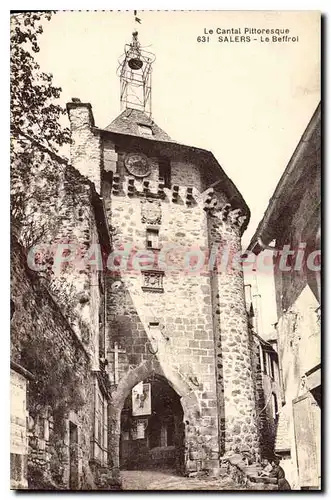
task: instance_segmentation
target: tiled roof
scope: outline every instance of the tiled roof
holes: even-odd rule
[[[147,139],[162,141],[171,141],[171,139],[166,132],[165,132],[150,118],[142,111],[128,108],[123,111],[120,115],[107,126],[105,130],[112,132],[136,136],[141,136]],[[141,132],[139,125],[142,125],[151,129],[152,133],[151,135],[147,135]]]

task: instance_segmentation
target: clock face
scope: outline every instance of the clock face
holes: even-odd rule
[[[150,168],[149,164],[148,159],[144,154],[140,153],[128,153],[125,158],[125,165],[128,171],[133,175],[137,177],[144,177],[150,175]]]

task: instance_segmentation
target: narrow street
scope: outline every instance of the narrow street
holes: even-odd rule
[[[206,491],[215,490],[242,490],[247,488],[240,487],[229,478],[221,478],[217,479],[207,478],[206,479],[190,478],[176,475],[175,471],[169,470],[158,471],[148,470],[139,471],[133,470],[121,471],[122,484],[123,490],[138,490],[142,491],[147,490],[174,490],[202,490]]]

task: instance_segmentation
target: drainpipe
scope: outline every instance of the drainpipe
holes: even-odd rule
[[[263,337],[263,330],[261,322],[262,322],[261,307],[261,295],[258,293],[253,295],[253,303],[255,319],[255,328],[256,332],[259,336]]]
[[[251,284],[245,284],[244,287],[245,293],[246,309],[247,313],[249,313],[252,302]]]

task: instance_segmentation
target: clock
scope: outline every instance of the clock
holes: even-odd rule
[[[151,171],[148,159],[144,154],[140,153],[128,153],[125,157],[124,162],[126,167],[129,172],[136,177],[140,177],[140,178],[148,176],[151,172]]]

